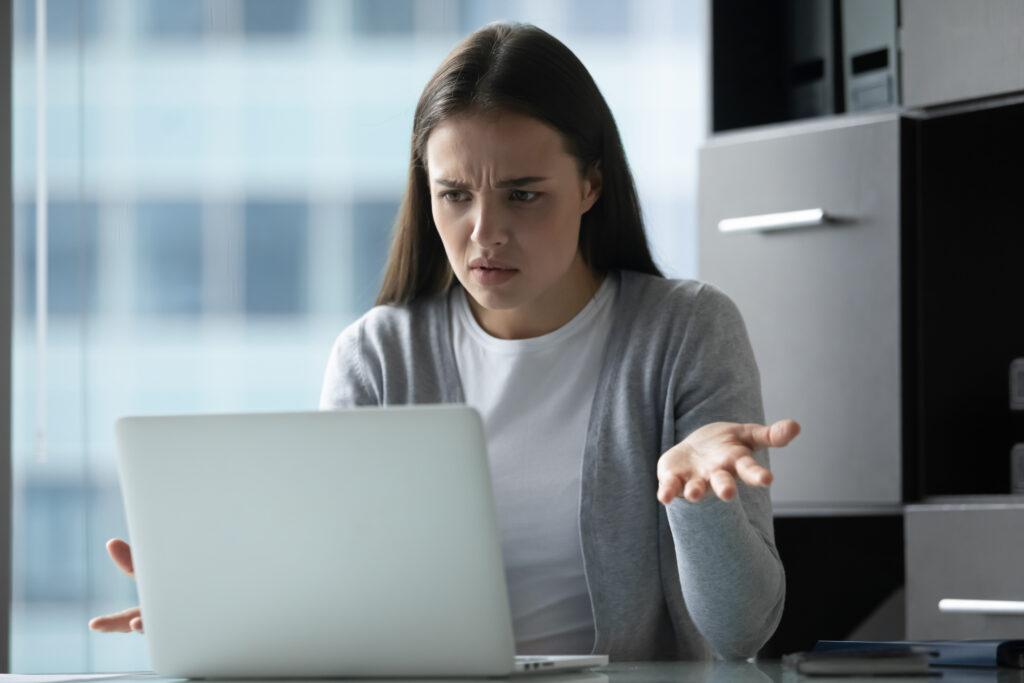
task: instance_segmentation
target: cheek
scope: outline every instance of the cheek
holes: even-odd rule
[[[523,246],[538,255],[542,260],[561,263],[573,258],[578,247],[579,217],[567,206],[558,206],[536,215],[529,221],[521,233]]]
[[[467,236],[463,234],[462,222],[459,217],[451,212],[437,207],[432,204],[432,215],[436,229],[446,252],[449,256],[458,255],[465,251]]]

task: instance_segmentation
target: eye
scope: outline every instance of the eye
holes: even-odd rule
[[[527,191],[523,190],[513,190],[510,194],[510,200],[526,203],[534,201],[539,196],[538,192]]]
[[[460,190],[448,190],[440,194],[440,197],[445,200],[451,202],[459,202],[466,201],[468,198],[465,192]]]

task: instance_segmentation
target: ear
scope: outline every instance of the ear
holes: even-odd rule
[[[601,170],[601,161],[596,161],[589,167],[584,175],[583,182],[583,194],[581,206],[581,215],[589,211],[599,198],[601,193],[603,177]]]

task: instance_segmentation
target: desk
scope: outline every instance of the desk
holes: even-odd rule
[[[856,677],[813,677],[801,676],[792,671],[784,670],[777,659],[754,663],[720,662],[698,663],[691,662],[677,663],[656,663],[616,664],[597,670],[608,677],[608,683],[745,683],[804,682],[826,681],[830,683],[911,683],[915,681],[935,683],[1024,683],[1024,670],[999,669],[935,668],[935,672],[941,672],[941,676],[919,677],[884,677],[878,676]]]
[[[912,683],[916,681],[931,683],[1024,683],[1024,670],[952,668],[934,669],[942,676],[920,677],[804,677],[783,669],[778,660],[754,663],[737,662],[623,663],[577,674],[548,674],[518,677],[510,680],[517,682],[534,681],[538,683],[790,683],[802,682],[857,683]],[[130,674],[107,680],[117,683],[183,683],[186,679],[163,678],[152,674]],[[505,679],[424,679],[422,683],[498,683]],[[32,676],[17,676],[18,683],[31,683]],[[371,679],[372,683],[384,683],[383,679]],[[0,675],[0,683],[9,677]],[[403,683],[410,683],[413,679],[403,679]],[[264,679],[256,683],[272,683]],[[243,683],[237,679],[231,683]],[[322,679],[316,683],[327,683]]]

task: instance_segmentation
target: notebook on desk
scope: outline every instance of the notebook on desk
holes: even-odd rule
[[[514,658],[514,641],[483,432],[478,413],[464,406],[428,406],[310,413],[124,418],[117,423],[120,474],[142,612],[153,666],[162,675],[194,677],[374,677],[500,676],[599,666],[609,662],[605,655]]]

